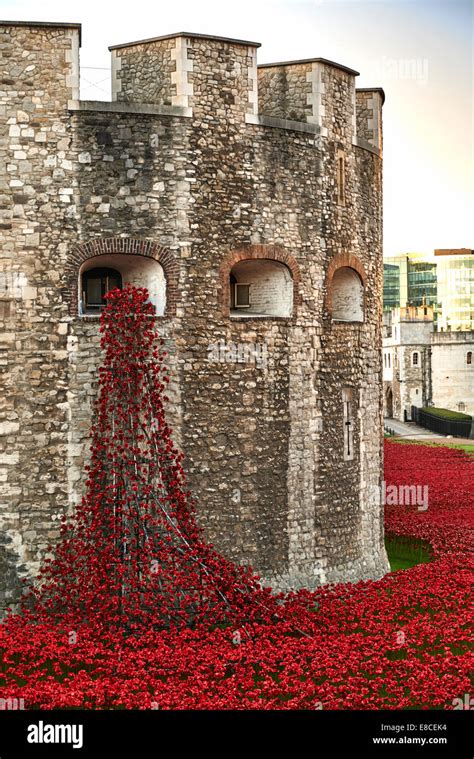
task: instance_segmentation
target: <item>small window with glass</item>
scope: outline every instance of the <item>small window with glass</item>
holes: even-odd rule
[[[110,291],[116,288],[122,289],[122,278],[120,272],[111,268],[93,268],[82,273],[82,285],[81,290],[82,296],[81,309],[82,313],[91,314],[100,313],[106,305],[106,294]]]

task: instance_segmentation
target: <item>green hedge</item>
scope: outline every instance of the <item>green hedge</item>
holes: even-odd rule
[[[447,409],[432,407],[423,407],[422,410],[423,411],[437,417],[442,419],[453,420],[472,420],[471,416],[460,412],[452,411]]]

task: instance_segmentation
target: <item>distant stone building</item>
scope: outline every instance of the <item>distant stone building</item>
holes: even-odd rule
[[[383,363],[384,397],[384,416],[402,420],[411,419],[411,407],[433,406],[474,415],[474,331],[451,331],[433,332],[433,308],[426,306],[408,306],[384,314]]]
[[[382,478],[382,375],[380,366],[382,299],[382,89],[355,89],[356,71],[322,58],[257,66],[257,43],[186,33],[181,33],[112,47],[113,102],[79,101],[79,24],[4,22],[0,25],[0,158],[2,250],[0,300],[3,378],[0,469],[2,483],[0,563],[0,599],[3,606],[18,597],[19,577],[36,572],[46,548],[58,535],[59,515],[74,508],[83,493],[83,471],[100,357],[98,320],[107,289],[130,282],[148,287],[169,353],[171,379],[169,413],[176,441],[185,453],[187,474],[207,537],[230,559],[251,563],[274,588],[313,587],[324,582],[379,577],[389,568],[384,550],[382,510],[373,495]]]
[[[433,333],[431,343],[431,376],[433,405],[468,414],[474,417],[474,331],[446,331]]]

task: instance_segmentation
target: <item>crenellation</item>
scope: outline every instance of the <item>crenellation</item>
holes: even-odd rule
[[[385,97],[383,90],[380,88],[370,89],[366,88],[356,89],[356,143],[358,138],[370,144],[382,154],[382,108]]]
[[[313,120],[312,81],[307,79],[311,72],[312,64],[306,63],[284,66],[276,66],[266,65],[258,67],[258,83],[259,107],[261,115],[284,119],[313,123],[319,123]]]
[[[176,50],[177,40],[164,39],[122,48],[111,48],[112,66],[112,101],[131,103],[147,103],[159,105],[172,105],[177,93],[176,82],[172,80],[177,67]]]

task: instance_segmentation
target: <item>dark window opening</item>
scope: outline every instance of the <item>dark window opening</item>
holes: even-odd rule
[[[81,290],[82,294],[82,308],[85,313],[99,313],[106,305],[106,294],[115,288],[122,289],[122,279],[121,275],[117,270],[109,268],[93,268],[83,273]]]
[[[251,304],[250,303],[250,285],[246,283],[235,283],[235,308],[249,308]]]
[[[235,277],[231,272],[230,277],[229,283],[230,289],[230,310],[235,309],[235,286],[237,282],[237,281]]]
[[[338,200],[339,204],[344,204],[345,200],[345,164],[343,156],[338,156],[338,165],[337,169],[338,173],[337,178]]]
[[[230,277],[230,305],[231,309],[250,308],[250,284],[238,282],[235,276],[231,272]]]
[[[344,445],[344,450],[343,457],[346,462],[354,458],[353,433],[353,419],[352,396],[352,389],[348,388],[342,389],[343,413]]]

